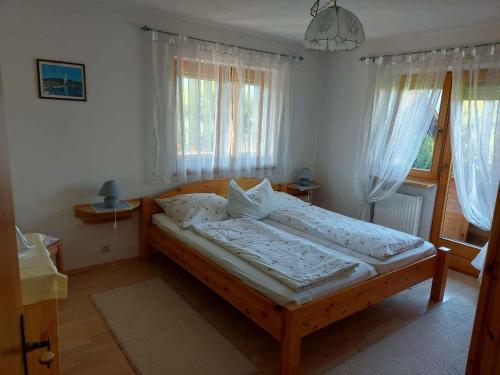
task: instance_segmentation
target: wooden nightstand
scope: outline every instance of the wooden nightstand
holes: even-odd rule
[[[321,187],[315,182],[311,182],[310,186],[304,187],[294,183],[292,184],[288,184],[287,187],[287,193],[294,196],[301,198],[305,198],[309,203],[311,200],[313,191],[318,189]]]
[[[63,263],[62,244],[60,240],[60,239],[51,236],[45,235],[44,238],[44,244],[47,249],[51,255],[54,255],[56,260],[56,267],[58,271],[62,273],[63,271]]]
[[[111,222],[115,220],[115,211],[98,213],[92,208],[90,204],[82,204],[74,206],[75,216],[82,219],[85,223],[89,224],[93,224],[107,222]],[[116,211],[116,220],[121,220],[129,218],[133,216],[134,211],[140,207],[141,203],[141,199],[129,199],[131,200],[126,200],[132,208],[131,209]]]

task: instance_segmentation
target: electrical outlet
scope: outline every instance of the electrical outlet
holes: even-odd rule
[[[110,253],[111,249],[111,245],[101,245],[100,250],[101,254]]]

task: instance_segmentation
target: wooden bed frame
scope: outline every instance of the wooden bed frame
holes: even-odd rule
[[[150,197],[144,197],[142,201],[141,244],[141,257],[145,260],[150,260],[152,248],[159,250],[185,269],[260,326],[280,342],[281,347],[280,370],[281,374],[298,374],[299,368],[301,338],[384,299],[396,294],[428,279],[433,278],[430,298],[435,301],[442,301],[444,294],[451,251],[446,248],[439,248],[436,254],[391,272],[373,278],[301,305],[291,303],[281,306],[245,283],[186,244],[165,232],[151,222],[152,215],[162,211],[159,205]],[[227,196],[230,179],[215,179],[187,184],[161,194],[157,198],[164,198],[182,194],[208,192]],[[241,178],[236,180],[243,189],[248,189],[258,184],[261,180],[248,178]],[[276,190],[286,192],[286,185],[278,184],[272,186]]]

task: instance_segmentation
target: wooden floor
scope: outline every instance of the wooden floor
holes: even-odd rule
[[[254,363],[262,374],[276,373],[278,369],[279,345],[275,340],[182,269],[163,257],[159,256],[152,263],[145,263],[138,261],[124,262],[105,268],[69,275],[69,298],[60,302],[60,340],[62,373],[74,375],[83,374],[135,374],[89,299],[88,295],[156,277],[162,278],[228,340]],[[431,282],[426,282],[411,289],[347,318],[303,339],[301,373],[319,374],[357,352],[395,331],[420,315],[426,312]],[[475,304],[477,298],[478,286],[477,279],[450,271],[445,300],[452,297],[460,298]]]

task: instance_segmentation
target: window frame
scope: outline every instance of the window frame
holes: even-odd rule
[[[448,132],[449,124],[449,116],[451,97],[452,74],[449,70],[445,76],[438,117],[438,121],[431,165],[431,170],[425,170],[412,168],[408,176],[420,179],[436,181],[439,179],[440,171],[442,167],[441,162],[444,150],[446,134]]]
[[[259,99],[258,144],[260,144],[262,130],[263,112],[263,105],[265,86],[265,78],[268,73],[264,70],[260,75],[260,80],[256,76],[256,69],[249,68],[244,70],[243,80],[243,84],[251,84],[258,85],[260,93]],[[173,69],[174,85],[175,92],[177,92],[178,79],[186,77],[190,78],[211,80],[210,77],[200,77],[197,71],[198,61],[189,58],[185,58],[181,60],[183,74],[179,76],[177,67],[178,61],[178,57],[174,57]],[[231,128],[234,130],[238,128],[236,123],[238,111],[238,87],[240,84],[236,67],[230,65],[230,79],[232,83],[233,99],[233,104],[231,114]],[[221,97],[221,92],[219,89],[216,94],[217,116],[215,126],[215,130],[216,136],[214,150],[214,155],[217,165],[220,158],[220,119]],[[233,151],[236,147],[237,138],[236,131],[232,131],[230,156],[235,158]],[[277,164],[256,167],[255,170],[274,170],[277,166]],[[222,66],[215,66],[219,71],[219,78],[218,80],[219,88],[222,83]],[[256,153],[256,164],[259,165],[259,159],[261,158],[260,151]],[[212,172],[216,174],[220,172],[220,165],[216,166]],[[188,176],[193,172],[188,171]],[[176,171],[173,175],[178,175]],[[256,147],[260,150],[260,146]]]

